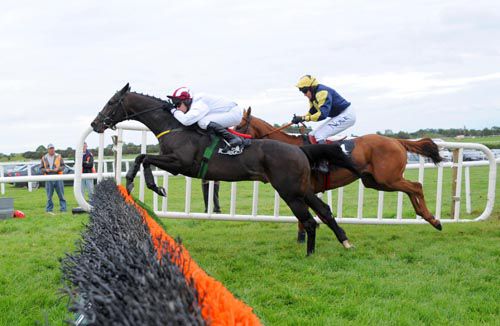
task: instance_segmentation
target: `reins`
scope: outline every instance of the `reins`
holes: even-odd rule
[[[129,115],[123,103],[123,98],[120,98],[119,102],[118,100],[117,108],[120,107],[123,112],[124,112],[125,116],[124,120],[129,120],[134,117],[147,113],[166,108],[167,108],[171,105],[168,103],[162,103],[162,104],[146,110],[134,113]],[[104,116],[103,121],[103,123],[109,127],[111,129],[115,129],[113,128],[118,123],[113,121],[109,116]],[[111,120],[111,123],[105,123],[106,119],[107,119]],[[100,111],[98,116],[102,114]]]
[[[133,113],[135,114],[128,115],[122,103],[122,108],[124,111],[126,115],[126,120],[129,120],[134,117],[147,113],[168,107],[170,105],[167,103],[165,103],[158,106],[154,107],[150,109],[139,112]]]
[[[260,138],[262,138],[266,137],[275,132],[280,131],[289,127],[294,124],[291,122],[279,128],[273,130],[267,133],[262,136],[258,137]]]

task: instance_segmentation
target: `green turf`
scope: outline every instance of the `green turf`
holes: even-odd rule
[[[88,219],[87,215],[75,215],[57,212],[59,205],[56,194],[54,194],[56,216],[45,214],[45,193],[43,188],[30,193],[25,189],[16,189],[6,186],[6,196],[14,198],[15,209],[21,210],[28,216],[24,219],[12,219],[0,222],[0,325],[32,325],[36,322],[44,323],[48,322],[55,325],[60,324],[69,317],[66,306],[67,300],[60,291],[62,285],[59,259],[63,257],[65,252],[69,252],[75,248],[75,243],[83,229],[83,225]],[[68,207],[75,207],[75,201],[71,193],[72,188],[66,187],[66,197],[68,201]]]
[[[296,224],[175,220],[162,220],[171,236],[180,236],[193,257],[210,274],[219,280],[238,297],[250,305],[266,325],[401,324],[497,324],[500,317],[500,279],[498,275],[500,264],[500,209],[498,205],[489,221],[480,223],[446,224],[442,233],[428,225],[384,226],[343,225],[356,250],[345,251],[324,225],[318,230],[317,253],[306,259],[304,246],[295,243]],[[0,222],[0,325],[32,325],[36,322],[58,324],[71,317],[66,309],[67,299],[58,291],[62,287],[59,259],[73,249],[88,216],[67,213],[51,216],[44,213],[45,195],[43,188],[30,193],[25,189],[17,189],[7,186],[6,196],[14,197],[16,208],[28,214],[25,220],[12,219]],[[461,214],[468,219],[479,215],[485,206],[486,183],[485,168],[475,168],[471,170],[473,196],[473,213],[467,215],[463,204]],[[171,176],[168,201],[169,209],[184,210],[185,179]],[[251,213],[252,182],[238,183],[238,200],[237,213]],[[272,214],[274,201],[271,189],[261,183],[259,213]],[[344,215],[356,214],[357,183],[346,188],[344,195],[346,208]],[[425,188],[430,210],[435,211],[435,189],[431,186],[436,172],[426,171]],[[364,212],[372,216],[376,215],[377,192],[366,190]],[[200,181],[193,180],[193,210],[199,211],[202,207]],[[384,203],[386,215],[395,215],[396,194],[386,194]],[[229,208],[229,184],[221,183],[221,207],[226,213]],[[443,215],[449,214],[449,170],[445,174]],[[66,187],[68,207],[76,207],[71,188]],[[404,215],[413,215],[409,201],[405,198]],[[408,171],[407,176],[416,180],[416,171]],[[146,202],[151,207],[151,192],[147,191]],[[289,214],[283,204],[279,212]],[[332,200],[336,211],[336,193]],[[497,185],[496,203],[500,196]],[[59,203],[54,195],[57,210]]]

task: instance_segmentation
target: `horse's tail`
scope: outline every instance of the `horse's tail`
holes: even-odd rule
[[[439,149],[436,143],[429,138],[424,138],[417,141],[405,140],[401,139],[397,139],[405,148],[407,151],[419,154],[426,157],[430,158],[435,165],[443,160],[439,153]]]
[[[327,160],[334,165],[338,167],[347,169],[349,170],[359,177],[360,173],[357,168],[355,164],[350,157],[346,155],[338,143],[334,143],[330,144],[323,144],[305,145],[300,147],[303,152],[305,153],[308,158],[311,165],[319,161],[323,160]]]

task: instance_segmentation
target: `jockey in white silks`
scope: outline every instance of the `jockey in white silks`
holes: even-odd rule
[[[239,124],[243,116],[242,110],[236,103],[225,98],[201,93],[192,95],[188,88],[182,87],[175,90],[171,96],[168,96],[172,101],[175,107],[170,111],[176,119],[185,126],[189,126],[197,123],[200,128],[209,131],[211,131],[223,137],[230,147],[242,146],[244,142],[241,138],[229,132],[226,128],[235,126]]]

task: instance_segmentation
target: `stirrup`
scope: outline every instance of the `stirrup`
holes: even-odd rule
[[[241,154],[243,151],[243,146],[238,145],[235,147],[230,147],[228,144],[222,148],[219,148],[218,153],[221,154],[228,155],[232,156]]]
[[[330,172],[329,168],[329,164],[326,160],[326,162],[318,162],[315,168],[318,172],[325,174],[328,174]]]

